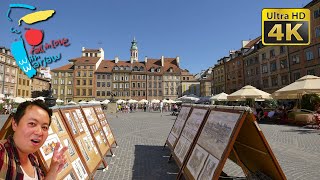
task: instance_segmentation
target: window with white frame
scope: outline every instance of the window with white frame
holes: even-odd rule
[[[297,54],[292,56],[292,60],[293,64],[299,64],[300,62],[299,55]]]
[[[60,93],[61,91],[61,94],[64,94],[64,89],[61,89]]]
[[[262,67],[262,73],[267,73],[268,72],[268,68],[267,64],[263,64]]]
[[[72,95],[72,89],[68,89],[67,92],[68,95]]]
[[[114,82],[113,87],[114,88],[116,89],[118,87],[116,82],[115,84]]]
[[[306,56],[306,60],[309,61],[314,59],[313,53],[312,50],[308,50],[305,52]]]

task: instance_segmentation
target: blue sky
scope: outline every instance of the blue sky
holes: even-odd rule
[[[218,59],[228,55],[229,50],[241,48],[241,41],[257,38],[261,33],[261,9],[266,8],[301,8],[311,0],[266,0],[262,1],[252,0],[230,1],[226,0],[222,1],[206,0],[197,1],[175,0],[92,0],[88,1],[70,0],[57,0],[53,1],[45,0],[40,1],[30,0],[2,0],[0,10],[0,45],[9,48],[12,42],[20,36],[10,33],[10,28],[14,27],[24,32],[24,28],[42,29],[45,33],[44,43],[64,38],[69,38],[71,46],[67,47],[59,47],[47,51],[42,56],[55,55],[60,52],[63,58],[57,63],[50,64],[51,69],[68,63],[68,59],[81,56],[81,48],[103,48],[105,52],[105,59],[113,59],[116,55],[122,60],[128,60],[130,56],[129,50],[133,36],[137,39],[139,51],[139,60],[143,61],[145,56],[152,58],[160,58],[163,54],[166,58],[180,56],[181,67],[186,69],[195,74],[215,64]],[[30,25],[24,23],[19,27],[17,21],[23,16],[33,11],[22,9],[12,9],[11,14],[12,22],[8,21],[6,15],[9,4],[22,3],[36,6],[38,10],[54,9],[56,13],[53,17],[46,21]],[[28,44],[26,49],[31,50]]]

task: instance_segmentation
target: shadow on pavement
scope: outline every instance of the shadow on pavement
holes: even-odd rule
[[[177,174],[179,171],[178,167],[173,160],[169,164],[168,161],[170,155],[170,151],[167,147],[163,150],[163,146],[153,146],[139,145],[135,145],[135,156],[133,168],[133,174],[132,179],[137,180],[168,180],[172,179],[172,180],[176,179]]]
[[[316,133],[320,133],[320,131],[316,129],[293,129],[289,130],[283,130],[280,132],[295,132],[299,134],[307,134]]]

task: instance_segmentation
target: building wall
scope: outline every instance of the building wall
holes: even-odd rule
[[[3,47],[1,47],[0,50],[0,93],[5,95],[8,96],[16,96],[16,88],[18,77],[17,75],[18,73],[17,69],[18,70],[15,59],[13,57],[11,54],[10,50]]]
[[[97,73],[95,74],[96,82],[95,87],[96,85],[95,99],[99,101],[104,101],[105,99],[109,99],[111,98],[112,86],[112,79],[113,77],[111,73]]]
[[[226,76],[226,92],[224,93],[230,94],[236,91],[244,86],[243,67],[243,57],[244,56],[240,55],[238,57],[232,58],[227,62],[226,63],[225,68],[227,69],[225,70]]]
[[[94,74],[94,69],[92,68],[96,65],[94,64],[85,64],[87,65],[81,64],[75,64],[74,77],[74,84],[75,82],[74,89],[74,100],[75,102],[84,101],[89,101],[93,99],[94,97],[94,93],[93,93],[95,89],[94,87],[95,81],[93,74]]]
[[[126,70],[128,71],[121,71],[115,72],[114,70],[113,75],[112,92],[116,95],[117,99],[131,99],[130,92],[130,70]]]
[[[261,89],[262,88],[261,83],[261,72],[260,67],[261,61],[259,58],[259,53],[257,50],[243,57],[244,67],[244,71],[245,85],[251,85],[259,89]]]
[[[73,100],[74,82],[73,76],[73,72],[71,71],[64,71],[58,72],[56,71],[52,73],[52,83],[51,81],[52,87],[53,95],[55,98],[63,100],[64,102],[68,102]]]
[[[31,86],[32,82],[25,74],[19,67],[18,69],[18,79],[16,91],[16,96],[20,97],[31,98],[31,94],[32,90]]]
[[[266,46],[258,50],[261,64],[261,78],[262,88],[265,92],[272,93],[277,90],[283,87],[289,83],[289,69],[287,57],[287,47],[285,46]]]
[[[217,64],[214,66],[212,71],[213,75],[212,74],[213,80],[213,91],[212,89],[213,94],[218,94],[224,92],[225,92],[225,71],[224,64],[223,62],[219,62],[221,63]]]
[[[178,98],[179,93],[180,81],[180,74],[176,73],[165,73],[163,76],[163,87],[164,85],[163,97],[161,99],[174,99]]]
[[[143,99],[147,99],[147,89],[146,91],[147,85],[147,74],[146,76],[145,72],[134,72],[134,70],[131,74],[131,84],[130,88],[131,92],[131,98],[135,100],[139,101]],[[160,86],[161,88],[161,85]]]
[[[194,81],[195,82],[183,81],[181,83],[181,88],[182,86],[181,90],[182,90],[181,96],[186,95],[194,94],[195,95],[199,97],[200,97],[200,82]]]

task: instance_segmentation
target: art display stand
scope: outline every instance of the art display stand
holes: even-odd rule
[[[201,128],[202,124],[206,117],[208,112],[208,108],[209,107],[196,105],[192,107],[192,109],[191,113],[187,119],[183,128],[177,140],[173,150],[172,155],[174,158],[179,168],[181,169],[183,165],[183,163],[191,150],[193,143],[195,140],[196,136]]]
[[[177,144],[173,152],[173,156],[177,163],[180,169],[177,179],[181,179],[183,177],[186,179],[217,179],[221,176],[225,163],[228,158],[240,166],[247,177],[268,177],[272,179],[286,179],[286,178],[283,172],[264,136],[254,116],[250,110],[250,108],[240,107],[216,106],[211,106],[207,108],[208,112],[201,124],[195,137],[192,142],[188,142],[189,138],[182,132]],[[193,115],[195,109],[202,109],[197,107],[193,107],[193,111],[188,119],[185,127],[183,131],[188,128],[188,126],[194,129],[198,124],[190,123],[195,121],[188,121]],[[179,157],[178,151],[176,150],[179,145],[179,141],[181,141],[181,147],[189,147],[183,158]],[[199,121],[201,116],[197,116]]]
[[[101,128],[107,139],[109,146],[110,147],[115,144],[116,149],[118,146],[113,133],[107,120],[107,118],[104,113],[100,105],[96,106],[93,106],[93,108],[95,112],[98,119],[98,123],[100,123]],[[114,155],[111,148],[110,149],[112,156],[114,156]]]
[[[184,128],[186,121],[192,111],[192,106],[187,106],[183,105],[181,108],[180,112],[175,121],[173,125],[167,138],[163,148],[167,145],[171,151],[173,151],[176,144],[178,138],[179,138],[183,128]],[[171,158],[173,156],[170,156],[170,160]]]
[[[77,106],[63,106],[52,108],[53,112],[52,120],[48,132],[48,137],[41,148],[35,153],[39,160],[40,165],[46,174],[48,172],[54,148],[57,142],[64,146],[69,147],[65,154],[66,156],[67,162],[60,173],[58,175],[57,179],[78,179],[80,180],[93,179],[94,174],[102,162],[106,170],[107,168],[107,163],[103,158],[110,149],[111,154],[111,145],[116,143],[115,139],[106,120],[105,116],[102,110],[101,106],[93,106],[88,105],[83,107]],[[0,139],[5,139],[9,135],[14,133],[10,125],[14,117],[10,116],[9,117],[0,131]],[[106,135],[105,130],[109,133]],[[113,142],[110,145],[109,142]]]

